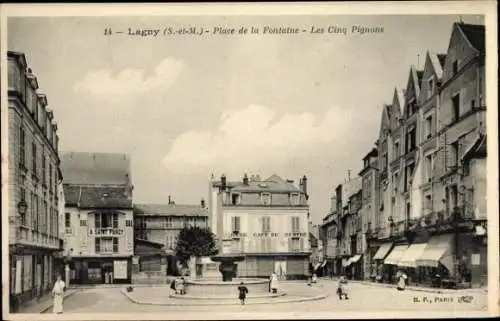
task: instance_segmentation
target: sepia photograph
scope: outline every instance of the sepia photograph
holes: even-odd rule
[[[2,145],[2,301],[4,319],[84,320],[207,319],[479,317],[498,316],[499,265],[498,256],[498,181],[497,20],[494,0],[456,3],[398,3],[290,4],[146,5],[2,5],[1,113]]]

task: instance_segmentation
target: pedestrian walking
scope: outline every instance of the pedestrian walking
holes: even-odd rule
[[[278,291],[278,278],[276,274],[276,273],[273,272],[270,277],[270,289],[272,294],[276,294]]]
[[[340,300],[342,300],[342,298],[345,298],[347,300],[349,299],[348,295],[347,286],[347,280],[345,276],[343,275],[339,278],[337,290],[337,295],[338,295]]]
[[[401,291],[405,290],[406,286],[407,274],[402,271],[398,271],[396,276],[397,280],[397,290]]]
[[[184,277],[181,277],[176,285],[176,287],[178,290],[180,295],[184,295],[186,293],[185,290],[185,281]]]
[[[244,281],[243,283],[242,281],[238,287],[239,295],[239,300],[241,301],[241,305],[245,305],[246,298],[246,294],[249,292],[247,287],[244,285]]]
[[[171,293],[172,294],[178,294],[176,287],[176,279],[172,280],[170,285]]]
[[[63,300],[65,288],[65,282],[63,281],[62,280],[60,275],[59,274],[52,290],[53,300],[53,313],[62,314],[63,312]]]

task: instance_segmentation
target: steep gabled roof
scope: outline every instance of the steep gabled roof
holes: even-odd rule
[[[392,106],[387,104],[383,104],[381,119],[379,133],[379,137],[381,136],[384,129],[386,129],[390,130],[391,124],[390,126],[391,120],[391,110]]]
[[[435,74],[436,74],[437,80],[441,80],[443,76],[444,58],[445,60],[446,55],[444,54],[438,54],[429,52],[428,51],[427,56],[431,63]],[[438,58],[441,56],[443,58]]]
[[[461,23],[456,23],[456,25],[463,33],[466,38],[473,48],[482,53],[485,53],[485,25],[477,25]]]
[[[396,87],[394,90],[393,98],[392,107],[390,111],[390,115],[392,122],[393,129],[399,126],[399,123],[396,123],[399,118],[400,120],[402,113],[402,109],[404,106],[404,92]]]

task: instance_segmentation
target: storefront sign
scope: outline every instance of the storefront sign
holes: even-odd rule
[[[279,237],[279,233],[263,232],[259,232],[261,233],[253,233],[253,236],[256,237]]]
[[[116,279],[127,279],[127,270],[128,266],[127,263],[129,263],[125,260],[115,260],[114,263],[114,267],[113,272],[115,280]]]
[[[296,232],[294,233],[285,233],[285,237],[303,237],[307,236],[307,233],[300,233]]]

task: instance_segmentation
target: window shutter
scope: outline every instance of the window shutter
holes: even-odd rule
[[[119,246],[118,239],[119,238],[115,237],[113,239],[113,251],[114,253],[118,253],[119,251]]]
[[[101,239],[100,238],[96,238],[95,241],[95,252],[98,253],[100,252],[100,243]]]
[[[113,217],[113,228],[118,228],[119,223],[118,220],[118,214],[116,213],[114,213],[112,217]]]
[[[97,228],[101,228],[101,215],[100,213],[96,213],[95,216],[95,226],[96,230]]]

